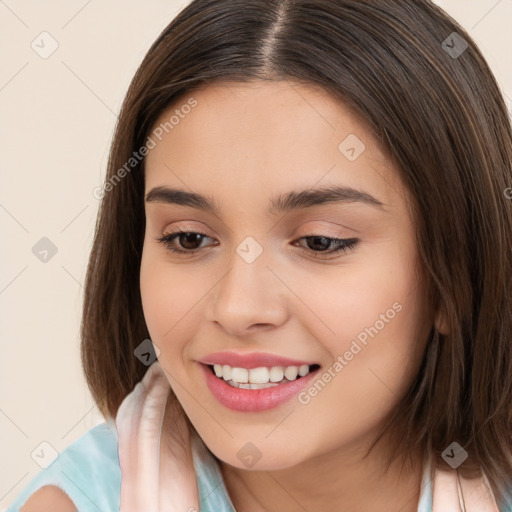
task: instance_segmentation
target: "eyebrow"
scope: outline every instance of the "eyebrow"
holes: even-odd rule
[[[374,207],[383,209],[385,204],[368,193],[350,187],[338,186],[330,186],[321,188],[287,192],[271,199],[267,212],[272,215],[329,203],[344,203],[359,202]],[[163,186],[158,186],[149,191],[145,199],[146,203],[156,202],[154,203],[175,204],[207,211],[218,215],[221,209],[213,197]]]

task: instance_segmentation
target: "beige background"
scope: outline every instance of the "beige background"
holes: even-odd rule
[[[0,410],[0,512],[6,507],[40,469],[30,456],[44,440],[59,452],[102,419],[93,404],[81,372],[78,337],[85,270],[98,206],[92,192],[101,183],[105,173],[109,146],[117,113],[131,78],[153,40],[183,6],[189,3],[169,0],[133,1],[94,0],[0,1],[0,169],[0,230],[4,240],[0,259],[1,363]],[[512,0],[444,0],[437,2],[465,27],[476,40],[490,64],[512,109],[512,36],[509,24],[512,19]],[[48,237],[57,248],[57,253],[44,264],[32,253],[32,247],[43,237]],[[51,49],[52,37],[58,44],[57,50],[45,60],[31,47],[33,40],[39,53]],[[51,35],[38,37],[44,30]]]

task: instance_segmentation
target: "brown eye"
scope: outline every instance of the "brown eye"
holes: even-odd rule
[[[316,253],[314,257],[325,258],[335,254],[353,249],[360,240],[356,238],[348,239],[341,239],[312,234],[302,237],[298,240],[306,240],[307,248],[300,246],[306,251]],[[334,247],[329,251],[329,247]]]
[[[300,246],[302,250],[313,254],[318,258],[327,258],[342,252],[355,248],[359,240],[355,238],[349,239],[342,239],[313,234],[299,238],[299,240],[306,240],[307,247]],[[187,254],[193,254],[202,249],[201,243],[204,239],[209,238],[206,234],[197,232],[181,231],[164,235],[155,240],[161,243],[170,251],[174,253]]]
[[[176,253],[192,253],[197,251],[201,248],[200,245],[201,241],[205,238],[209,238],[206,234],[195,232],[180,231],[175,233],[165,235],[156,239],[165,246],[169,250]],[[179,247],[175,244],[176,240],[178,241]]]

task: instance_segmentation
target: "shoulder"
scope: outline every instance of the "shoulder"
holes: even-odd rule
[[[33,506],[40,510],[44,510],[45,501],[57,504],[63,508],[62,512],[91,509],[92,504],[103,511],[119,510],[120,498],[121,473],[118,452],[118,438],[114,421],[95,426],[65,448],[48,467],[36,474],[28,484],[15,498],[6,512],[31,512]],[[52,508],[57,512],[62,509]]]
[[[33,494],[26,503],[20,510],[20,512],[76,512],[77,508],[69,497],[58,486],[44,486]]]

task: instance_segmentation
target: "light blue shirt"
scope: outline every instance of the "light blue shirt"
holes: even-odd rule
[[[61,452],[55,461],[47,468],[40,471],[16,497],[6,512],[18,512],[32,494],[45,485],[54,485],[62,489],[74,503],[79,512],[119,512],[120,506],[121,472],[119,463],[117,430],[114,422],[110,421],[92,428]],[[208,450],[193,449],[193,459],[196,472],[201,512],[236,512],[227,492],[218,463]],[[426,465],[424,469],[421,493],[417,512],[432,512],[432,491]]]

